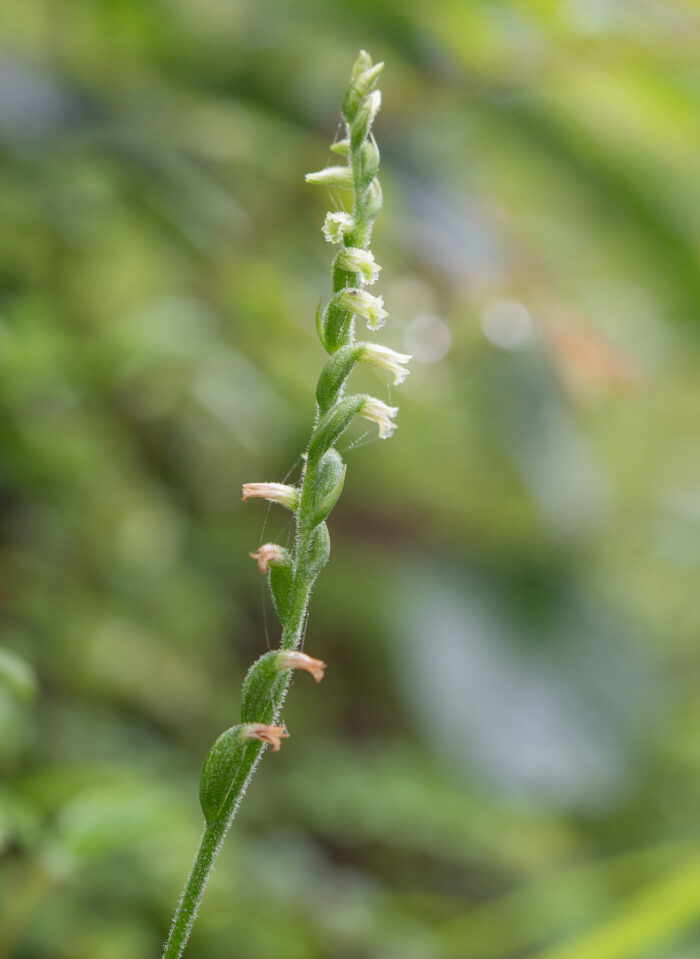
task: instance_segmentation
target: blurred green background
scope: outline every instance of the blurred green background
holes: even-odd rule
[[[240,502],[240,483],[297,476],[313,413],[313,386],[324,358],[313,329],[317,298],[328,293],[330,255],[319,228],[332,199],[303,179],[325,164],[353,58],[361,46],[387,62],[378,124],[385,202],[373,243],[390,320],[380,340],[414,355],[411,378],[399,390],[364,370],[355,381],[400,405],[399,430],[388,444],[360,427],[344,440],[349,469],[344,495],[331,520],[333,559],[316,587],[305,648],[330,664],[322,686],[298,676],[284,715],[292,738],[261,766],[222,854],[191,943],[192,959],[692,959],[700,949],[700,443],[700,217],[700,5],[682,0],[345,0],[3,0],[0,23],[0,959],[145,959],[158,955],[199,834],[198,774],[209,744],[238,717],[239,686],[249,663],[279,637],[277,622],[249,550],[291,534],[282,511]]]

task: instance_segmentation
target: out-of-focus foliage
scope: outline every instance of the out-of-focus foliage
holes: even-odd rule
[[[330,257],[319,230],[328,199],[304,185],[303,174],[324,164],[349,66],[361,45],[387,64],[379,123],[386,205],[374,236],[393,347],[414,354],[413,374],[402,388],[400,429],[389,444],[355,432],[343,502],[333,517],[333,558],[315,593],[306,648],[330,664],[321,687],[298,678],[285,715],[293,738],[260,768],[220,861],[193,937],[192,956],[252,959],[691,959],[700,946],[700,851],[697,834],[700,764],[700,445],[700,218],[699,6],[689,0],[437,0],[423,3],[212,0],[5,0],[0,6],[0,841],[0,959],[146,959],[157,955],[200,830],[197,775],[208,746],[238,712],[238,689],[248,663],[278,637],[249,549],[287,535],[284,516],[239,502],[242,481],[280,479],[298,464],[313,412],[312,390],[322,359],[312,324]],[[364,372],[367,385],[386,399],[385,378]]]

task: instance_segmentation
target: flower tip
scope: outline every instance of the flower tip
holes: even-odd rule
[[[271,482],[266,483],[248,483],[243,485],[242,490],[242,501],[245,502],[250,498],[259,498],[266,499],[271,502],[275,502],[292,510],[296,509],[298,505],[298,490],[294,487],[279,483]]]
[[[313,658],[305,653],[294,650],[286,650],[281,652],[279,661],[282,669],[300,669],[309,672],[317,683],[321,682],[324,676],[327,664],[321,660]]]
[[[356,76],[355,83],[355,87],[361,95],[365,95],[370,92],[384,69],[385,62],[381,61],[371,66],[371,60],[370,65]]]
[[[305,182],[313,184],[324,185],[331,188],[352,188],[353,184],[351,169],[347,166],[332,166],[305,175]]]
[[[364,49],[360,49],[352,69],[352,76],[354,80],[356,78],[362,73],[366,71],[372,67],[372,60],[370,54]]]
[[[367,328],[371,331],[375,332],[378,331],[384,327],[386,322],[387,312],[382,310],[381,312],[376,314],[367,321]]]
[[[379,429],[379,438],[383,439],[391,437],[397,426],[393,421],[398,412],[398,407],[392,407],[375,397],[367,396],[365,399],[361,409],[361,415],[377,424]]]
[[[273,751],[278,752],[281,744],[281,739],[290,737],[285,726],[272,726],[260,723],[253,723],[248,726],[246,739],[256,739],[265,744],[270,745]]]
[[[363,361],[375,366],[385,369],[394,376],[394,386],[403,383],[409,374],[409,370],[404,366],[412,359],[412,355],[399,353],[385,346],[374,343],[367,343],[362,345],[362,357]]]
[[[257,560],[259,571],[263,574],[267,574],[269,566],[281,565],[284,562],[285,554],[284,550],[276,544],[272,543],[267,543],[260,546],[256,552],[251,552],[248,554],[250,558]]]
[[[308,670],[314,679],[316,683],[320,683],[325,675],[325,671],[327,667],[326,663],[322,661],[315,661],[319,664]]]

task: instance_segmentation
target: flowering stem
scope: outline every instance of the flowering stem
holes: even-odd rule
[[[386,317],[381,297],[372,296],[363,287],[374,282],[380,269],[368,249],[374,220],[381,207],[382,195],[378,179],[379,151],[370,129],[380,105],[380,94],[374,87],[384,64],[375,65],[363,50],[357,59],[342,107],[348,138],[332,146],[336,152],[348,157],[348,164],[307,175],[307,181],[348,189],[352,191],[352,212],[332,212],[325,218],[324,237],[341,247],[332,265],[332,298],[318,320],[320,339],[330,356],[316,386],[317,414],[305,456],[303,477],[299,487],[275,483],[250,483],[243,487],[243,499],[263,498],[294,511],[296,530],[295,546],[290,552],[273,543],[263,545],[253,556],[268,580],[282,628],[280,649],[264,654],[249,670],[242,689],[241,723],[221,733],[205,762],[200,785],[200,799],[205,818],[204,833],[174,919],[162,959],[179,959],[185,949],[211,870],[256,766],[268,744],[276,751],[287,730],[277,724],[294,669],[306,669],[319,681],[326,665],[298,651],[302,642],[309,600],[315,580],[329,559],[330,543],[326,520],[341,493],[345,476],[345,465],[334,444],[358,414],[378,423],[380,438],[391,435],[397,410],[374,397],[360,394],[344,397],[345,383],[358,361],[388,369],[400,383],[408,373],[403,365],[411,358],[374,343],[355,343],[355,317],[366,318],[370,329],[378,329]]]

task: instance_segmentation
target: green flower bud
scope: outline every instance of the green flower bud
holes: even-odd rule
[[[372,221],[376,218],[382,207],[383,201],[383,195],[380,183],[376,175],[368,187],[365,199],[365,215]]]
[[[364,96],[370,92],[383,70],[384,66],[384,62],[380,62],[363,70],[355,79],[354,85],[357,92]]]
[[[370,138],[363,142],[360,150],[361,156],[361,175],[358,182],[358,190],[362,193],[366,193],[378,172],[380,163],[380,153],[374,137],[370,135]]]
[[[352,148],[357,149],[367,137],[371,129],[372,125],[381,105],[381,91],[375,90],[367,96],[363,98],[358,108],[355,116],[350,125],[350,139]]]
[[[355,86],[360,76],[368,70],[372,68],[373,62],[371,57],[367,50],[361,49],[358,53],[351,70],[351,85]]]

